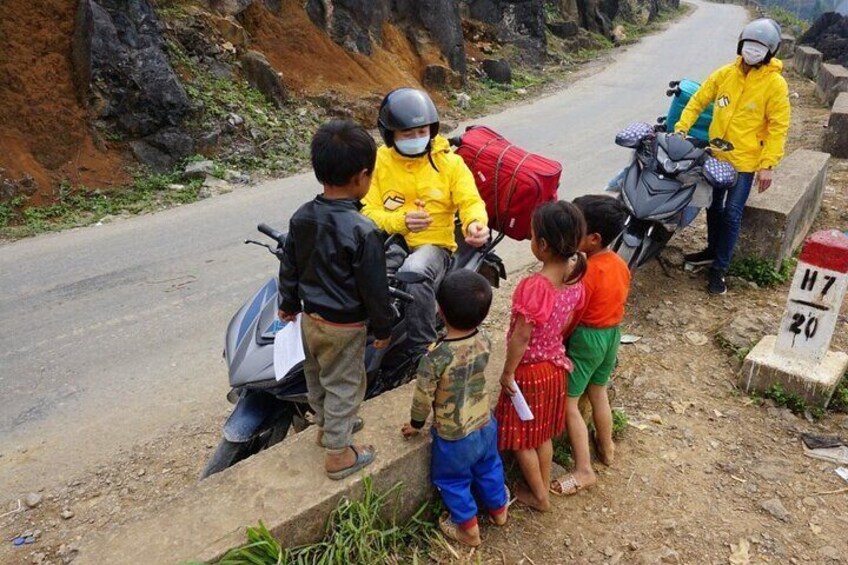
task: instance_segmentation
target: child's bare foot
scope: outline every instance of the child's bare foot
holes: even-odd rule
[[[505,492],[506,496],[506,503],[500,512],[496,512],[490,511],[490,516],[493,523],[497,526],[501,526],[505,525],[508,519],[508,509],[511,502],[511,494],[510,490],[507,485],[504,485]]]
[[[602,441],[593,429],[590,433],[590,440],[594,449],[595,456],[599,462],[606,466],[612,466],[614,461],[615,445],[611,437],[607,441]]]
[[[551,510],[550,499],[546,496],[542,499],[537,498],[527,486],[520,482],[515,488],[515,495],[517,500],[523,504],[535,510],[542,512],[547,512]]]
[[[449,515],[443,514],[439,520],[439,527],[442,533],[448,538],[473,547],[476,547],[482,544],[479,527],[476,523],[471,528],[463,529],[453,522]]]
[[[612,466],[614,462],[615,456],[615,446],[614,442],[610,441],[608,445],[605,446],[599,445],[598,450],[598,457],[600,462],[606,466]]]

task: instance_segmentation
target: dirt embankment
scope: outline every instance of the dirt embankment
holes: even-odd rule
[[[506,529],[484,526],[484,546],[472,555],[440,553],[435,562],[555,564],[587,563],[632,564],[675,563],[709,564],[808,563],[848,563],[846,485],[833,471],[834,465],[804,457],[799,440],[800,432],[848,436],[848,414],[830,413],[816,423],[767,401],[761,404],[735,388],[738,360],[721,345],[729,334],[753,342],[774,329],[786,301],[786,285],[771,289],[754,288],[744,281],[732,280],[727,297],[707,296],[703,274],[687,274],[676,268],[667,278],[655,264],[640,271],[634,281],[624,331],[642,337],[638,343],[622,347],[615,380],[618,393],[615,405],[625,410],[633,423],[619,443],[613,468],[598,467],[599,485],[568,499],[555,499],[553,513],[542,515],[514,506]],[[0,563],[62,563],[73,555],[78,540],[90,532],[127,523],[166,504],[194,480],[214,447],[225,414],[216,412],[178,428],[159,440],[131,447],[111,464],[63,485],[33,484],[32,489],[41,499],[36,508],[4,515],[18,506],[9,492],[0,513],[0,531],[6,540],[23,533],[38,533],[35,545],[15,549],[10,543],[0,544]],[[793,99],[793,117],[789,150],[818,147],[828,111],[815,101],[813,84],[790,77],[790,89],[800,95]],[[822,210],[813,230],[848,226],[848,160],[832,160]],[[511,291],[519,278],[516,274],[505,288],[498,289],[487,326],[501,353]],[[704,243],[703,221],[676,236],[666,255],[673,262]],[[848,307],[844,306],[832,348],[848,351]],[[6,453],[6,465],[27,457],[27,453]]]
[[[92,136],[86,112],[77,96],[70,57],[72,33],[77,2],[73,0],[42,0],[35,2],[24,0],[3,0],[3,16],[0,21],[0,157],[0,178],[19,181],[29,175],[38,186],[34,203],[42,203],[52,198],[54,187],[61,181],[97,187],[110,187],[126,182],[128,176],[124,168],[127,163],[120,150]]]

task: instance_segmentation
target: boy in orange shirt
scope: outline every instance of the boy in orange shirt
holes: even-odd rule
[[[621,202],[611,196],[589,195],[575,199],[574,204],[583,212],[587,225],[587,233],[579,249],[589,257],[587,271],[583,279],[585,290],[585,302],[577,326],[568,341],[568,355],[574,366],[568,380],[567,428],[575,464],[575,471],[565,478],[552,480],[551,491],[559,495],[571,495],[594,484],[597,479],[591,464],[588,429],[579,409],[579,400],[586,391],[592,407],[599,460],[606,465],[611,465],[614,457],[614,444],[612,438],[612,419],[607,390],[608,383],[615,364],[621,334],[619,326],[623,318],[630,284],[630,272],[626,263],[607,247],[623,229],[626,213]]]

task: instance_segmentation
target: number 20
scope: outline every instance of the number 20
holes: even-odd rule
[[[790,331],[797,335],[802,334],[802,326],[803,328],[803,332],[807,340],[812,338],[816,334],[818,325],[818,317],[812,316],[808,319],[802,314],[796,313],[792,316],[793,321],[790,327]]]

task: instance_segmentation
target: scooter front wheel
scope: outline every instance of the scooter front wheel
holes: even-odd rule
[[[200,476],[201,480],[232,466],[249,457],[282,441],[287,435],[292,426],[293,415],[291,410],[286,410],[269,429],[267,429],[257,436],[245,442],[232,442],[223,437]]]
[[[200,479],[204,479],[229,467],[246,458],[251,455],[254,439],[246,442],[230,442],[226,438],[222,438],[215,451],[201,474]]]

